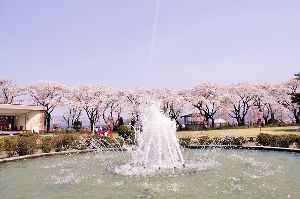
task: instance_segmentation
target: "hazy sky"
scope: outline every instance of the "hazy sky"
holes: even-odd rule
[[[14,80],[20,83],[30,83],[39,80],[55,81],[71,85],[78,83],[88,83],[101,82],[107,85],[118,88],[131,88],[137,86],[187,88],[204,81],[210,81],[222,84],[228,84],[243,81],[254,82],[272,82],[276,83],[291,78],[294,73],[300,72],[300,0],[160,0],[160,6],[153,59],[150,64],[150,53],[152,32],[154,21],[156,0],[5,0],[0,0],[0,76]]]

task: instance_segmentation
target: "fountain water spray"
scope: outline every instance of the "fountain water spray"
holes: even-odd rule
[[[140,117],[142,125],[142,130],[137,137],[137,146],[136,150],[134,150],[132,155],[133,159],[133,166],[142,166],[145,168],[174,168],[184,166],[184,162],[179,143],[176,137],[176,122],[171,120],[169,117],[165,116],[160,107],[158,103],[151,101],[147,101],[141,108],[141,115]]]

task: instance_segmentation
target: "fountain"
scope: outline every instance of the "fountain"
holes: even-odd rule
[[[150,102],[147,106],[142,109],[141,118],[143,130],[139,135],[137,139],[138,144],[136,149],[133,154],[133,161],[135,166],[152,167],[160,169],[163,168],[174,168],[184,166],[184,162],[183,158],[178,141],[176,137],[176,123],[169,118],[164,115],[160,108],[158,103]]]
[[[137,133],[137,145],[132,151],[132,161],[122,167],[117,169],[117,171],[127,171],[127,173],[128,174],[133,174],[128,171],[139,171],[144,172],[143,170],[151,171],[163,169],[173,169],[183,167],[185,167],[184,161],[176,135],[176,123],[166,116],[162,112],[158,103],[153,101],[148,101],[141,109],[141,117],[142,131]]]

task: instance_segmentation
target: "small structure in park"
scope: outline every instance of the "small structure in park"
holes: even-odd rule
[[[28,130],[37,132],[39,131],[43,131],[44,127],[45,107],[39,106],[23,105],[1,104],[0,105],[0,134],[16,134],[21,133]]]
[[[214,124],[217,125],[215,126],[220,128],[226,126],[227,124],[226,120],[225,120],[221,118],[217,118],[214,122]]]
[[[207,128],[205,124],[205,118],[202,114],[198,113],[191,113],[193,114],[189,114],[181,116],[184,120],[184,129],[190,130],[194,130],[205,129]]]

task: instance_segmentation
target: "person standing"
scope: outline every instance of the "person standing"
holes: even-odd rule
[[[108,120],[107,124],[108,128],[108,135],[109,139],[113,139],[112,131],[113,129],[113,121],[111,117],[109,117]]]

